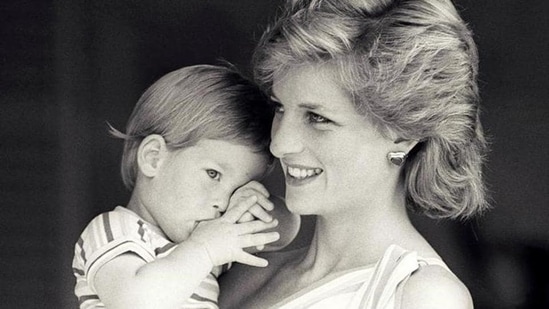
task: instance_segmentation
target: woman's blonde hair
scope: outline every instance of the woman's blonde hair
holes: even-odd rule
[[[122,158],[121,171],[123,182],[128,189],[133,189],[137,175],[137,150],[142,140],[147,136],[153,134],[162,135],[170,149],[179,149],[192,146],[202,139],[224,140],[248,146],[263,154],[272,162],[273,158],[269,152],[270,132],[273,113],[267,98],[257,85],[246,79],[233,68],[228,66],[196,65],[176,70],[165,75],[148,88],[138,101],[128,121],[125,134],[111,127],[111,132],[114,136],[124,139],[124,149]]]
[[[449,0],[296,0],[288,2],[283,14],[263,35],[254,53],[254,67],[256,80],[269,93],[274,79],[281,76],[291,68],[303,65],[329,65],[333,67],[341,87],[352,95],[357,111],[375,124],[380,131],[396,133],[402,139],[420,141],[408,157],[403,169],[407,203],[410,208],[435,218],[467,218],[487,208],[484,184],[482,178],[482,165],[487,146],[479,119],[479,97],[477,84],[478,54],[471,32]]]

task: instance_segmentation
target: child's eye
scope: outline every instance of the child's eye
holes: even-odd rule
[[[209,177],[215,180],[219,180],[221,175],[218,171],[211,169],[210,169],[206,170],[206,171]]]
[[[274,108],[275,113],[280,114],[280,113],[284,113],[284,109],[283,105],[277,102],[273,102]]]
[[[275,113],[282,113],[284,112],[284,108],[282,104],[280,103],[278,99],[277,99],[273,96],[271,96],[270,99],[270,104],[273,106]]]
[[[322,116],[312,112],[309,112],[308,115],[308,120],[312,123],[329,123],[332,121]]]

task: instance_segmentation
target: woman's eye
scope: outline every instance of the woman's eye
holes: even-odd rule
[[[308,115],[309,121],[312,123],[329,123],[332,122],[328,119],[322,116],[315,113],[309,112]]]
[[[217,171],[215,170],[210,169],[206,170],[206,171],[209,177],[215,180],[219,180],[220,176],[220,173]]]

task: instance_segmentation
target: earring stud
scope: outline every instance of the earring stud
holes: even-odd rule
[[[388,160],[393,164],[397,166],[401,166],[403,165],[407,155],[405,152],[389,152],[387,156]]]

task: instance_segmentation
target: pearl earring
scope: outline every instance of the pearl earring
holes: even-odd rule
[[[393,164],[397,166],[401,166],[403,165],[407,155],[405,152],[389,152],[387,156],[388,160]]]

